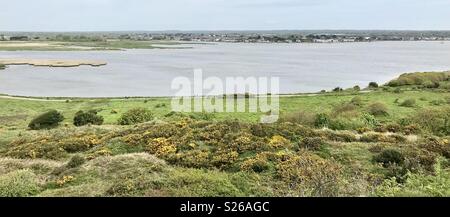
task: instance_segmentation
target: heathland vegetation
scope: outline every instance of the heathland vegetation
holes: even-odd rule
[[[260,113],[183,113],[171,112],[169,99],[164,98],[90,99],[61,99],[37,101],[6,98],[0,99],[0,196],[450,196],[450,106],[449,73],[408,73],[384,86],[372,82],[364,93],[360,87],[347,89],[337,88],[333,91],[312,95],[282,97],[280,101],[281,119],[275,124],[258,124]]]

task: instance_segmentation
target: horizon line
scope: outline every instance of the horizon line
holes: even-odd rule
[[[0,32],[7,32],[16,33],[20,32],[33,33],[63,33],[61,32],[68,33],[89,33],[112,32],[262,32],[285,31],[389,31],[396,32],[394,31],[413,32],[446,32],[450,31],[450,29],[438,29],[440,30],[432,29],[265,29],[267,30],[261,29],[221,29],[212,29],[210,30],[206,29],[202,30],[202,29],[183,30],[177,29],[171,30],[46,30],[42,31],[30,30],[0,30]]]

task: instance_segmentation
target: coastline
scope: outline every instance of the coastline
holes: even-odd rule
[[[7,66],[12,65],[27,65],[39,67],[43,66],[52,67],[78,67],[84,65],[95,67],[97,67],[107,65],[107,62],[103,61],[81,60],[65,60],[45,59],[0,59],[0,64],[3,65]]]
[[[31,96],[10,94],[4,93],[0,93],[0,99],[13,99],[20,100],[43,101],[51,101],[64,102],[68,100],[125,100],[132,99],[136,100],[159,99],[173,99],[175,96],[129,96],[95,97],[60,96]],[[335,92],[330,90],[325,92],[321,91],[315,92],[307,92],[303,93],[299,92],[295,93],[281,93],[277,95],[281,98],[296,97],[310,97],[322,95],[337,95],[335,94],[343,95],[347,94],[349,95],[360,94],[364,94],[374,92],[368,88],[364,88],[358,91],[353,90],[352,87],[344,87],[343,91]],[[399,78],[400,75],[408,73],[399,73],[399,75],[394,77],[387,81],[381,83],[380,87],[395,79]],[[203,96],[184,96],[182,97],[201,98],[208,97],[208,94]],[[245,97],[248,94],[242,93],[240,94],[233,94],[238,97]],[[260,95],[250,94],[249,97],[257,97],[268,96],[266,95]],[[435,71],[435,73],[445,72],[449,72],[450,70],[444,71]],[[226,94],[227,96],[232,94]],[[413,73],[415,72],[408,72]]]

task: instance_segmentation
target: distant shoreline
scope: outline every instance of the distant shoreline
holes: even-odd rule
[[[15,65],[26,65],[37,66],[42,67],[40,66],[53,67],[78,67],[84,65],[95,67],[97,67],[107,65],[107,62],[102,61],[82,60],[65,60],[43,59],[0,59],[0,65],[6,65],[4,66]]]

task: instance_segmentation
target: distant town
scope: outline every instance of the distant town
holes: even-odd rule
[[[53,32],[35,32],[31,33],[23,32],[0,32],[0,41],[42,41],[46,40],[63,41],[89,41],[120,40],[153,41],[151,40],[170,41],[193,42],[218,42],[241,43],[333,43],[356,42],[395,41],[450,41],[450,31],[377,31],[325,30],[309,30],[307,31],[219,31],[211,32],[201,31],[185,32],[177,31],[155,32],[136,31],[134,32],[63,32],[59,33]]]

